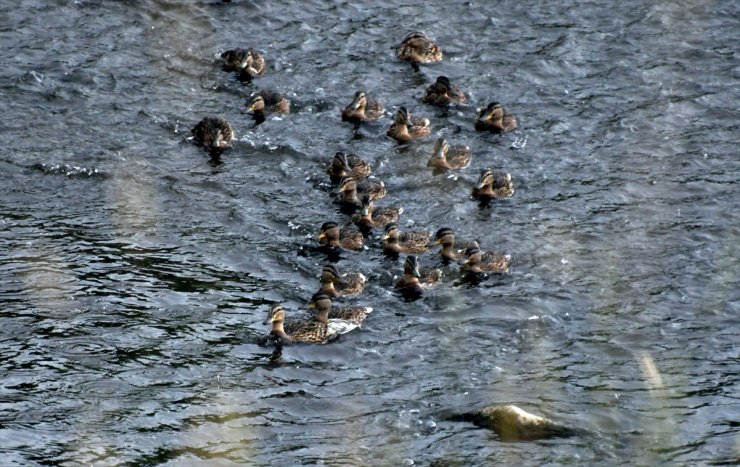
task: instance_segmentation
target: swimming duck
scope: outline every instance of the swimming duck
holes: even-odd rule
[[[426,166],[434,168],[434,173],[436,174],[451,170],[458,170],[463,169],[469,166],[471,159],[471,154],[468,146],[450,146],[444,138],[439,138],[436,142],[434,148],[434,152]]]
[[[460,269],[462,273],[501,273],[508,272],[510,261],[509,255],[504,255],[493,252],[481,252],[479,247],[474,246],[469,248],[465,252],[466,258]]]
[[[196,144],[202,146],[207,150],[215,151],[228,149],[234,140],[234,133],[231,127],[227,121],[223,119],[215,117],[205,117],[191,130]]]
[[[363,195],[361,201],[362,210],[360,215],[353,216],[352,222],[357,225],[363,233],[367,234],[375,227],[379,225],[382,226],[397,221],[399,216],[403,212],[403,208],[390,206],[375,208],[368,195]]]
[[[319,291],[332,297],[356,295],[363,291],[366,280],[366,278],[363,274],[355,272],[350,272],[340,275],[337,269],[334,265],[326,264],[323,269],[320,277],[321,287]]]
[[[265,325],[272,324],[271,337],[282,343],[298,342],[324,344],[336,339],[339,335],[348,332],[357,327],[358,324],[340,320],[334,321],[326,319],[322,322],[322,317],[304,321],[297,321],[285,322],[285,309],[280,305],[275,305],[270,310],[267,318],[264,322]]]
[[[404,265],[404,271],[402,277],[396,282],[395,287],[400,292],[405,295],[418,297],[422,292],[424,288],[427,288],[436,283],[441,279],[441,271],[438,269],[432,269],[424,272],[420,272],[417,258],[413,255],[409,255],[406,259]]]
[[[343,212],[350,214],[363,207],[359,195],[367,195],[371,201],[385,197],[387,195],[387,191],[383,182],[375,179],[366,179],[359,182],[350,177],[342,180],[339,189],[339,195],[335,203],[339,204]]]
[[[263,90],[254,96],[247,106],[247,112],[257,117],[263,117],[269,113],[288,114],[290,111],[290,101],[281,94],[277,92],[269,90]]]
[[[224,61],[222,67],[224,71],[236,71],[240,72],[240,78],[251,78],[262,75],[265,70],[265,62],[264,57],[252,48],[245,49],[237,48],[238,49],[229,50],[222,53],[221,57]]]
[[[360,232],[344,228],[340,229],[337,223],[333,222],[325,222],[322,226],[318,238],[320,245],[335,248],[340,248],[350,250],[362,250],[364,245],[364,237]]]
[[[330,177],[332,183],[336,184],[340,182],[342,178],[349,177],[356,180],[368,177],[371,173],[371,168],[368,162],[354,154],[346,154],[342,152],[337,152],[334,157],[327,171]]]
[[[439,106],[464,105],[467,99],[465,95],[458,86],[452,84],[447,76],[439,76],[435,82],[427,88],[423,101],[425,103]]]
[[[397,47],[396,53],[399,60],[408,61],[414,63],[429,63],[441,61],[443,57],[442,49],[430,39],[422,32],[410,32]]]
[[[385,233],[383,237],[383,252],[389,255],[397,255],[400,253],[421,253],[427,251],[429,240],[429,232],[423,231],[417,231],[401,233],[395,221],[386,225],[385,229]]]
[[[391,137],[400,143],[405,143],[425,136],[430,133],[430,122],[427,118],[412,117],[406,107],[400,107],[395,116],[394,122],[387,131],[387,135]]]
[[[436,233],[434,239],[434,243],[442,246],[440,253],[443,259],[448,260],[455,261],[465,252],[467,248],[474,247],[478,247],[478,243],[475,241],[464,241],[456,243],[453,229],[447,227],[439,229]]]
[[[502,106],[497,102],[492,102],[484,109],[480,113],[475,122],[475,129],[481,131],[489,131],[497,133],[507,132],[513,130],[517,127],[517,121],[514,115],[508,114]]]
[[[364,321],[368,314],[374,310],[370,307],[355,306],[338,308],[332,308],[332,304],[330,296],[322,292],[317,292],[311,299],[308,307],[316,310],[316,315],[322,318],[326,317],[330,320],[339,320],[348,321],[352,323],[360,324]]]
[[[346,121],[357,124],[363,121],[373,121],[382,117],[384,113],[384,108],[379,101],[367,97],[365,92],[359,91],[355,93],[353,101],[342,111],[342,121]]]
[[[494,174],[491,169],[484,169],[481,173],[478,183],[472,192],[472,198],[485,202],[495,198],[507,198],[512,196],[514,192],[513,184],[509,173]]]

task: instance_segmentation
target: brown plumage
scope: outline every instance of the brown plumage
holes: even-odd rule
[[[223,63],[222,67],[224,71],[235,71],[240,72],[240,78],[252,78],[263,75],[266,67],[264,57],[252,48],[244,49],[239,48],[223,52],[221,56]]]
[[[353,123],[359,123],[363,121],[373,121],[382,117],[384,113],[384,106],[377,100],[368,98],[365,92],[359,91],[355,93],[353,100],[342,112],[342,121],[345,121]]]
[[[269,113],[288,114],[290,111],[290,101],[281,94],[277,92],[268,90],[263,90],[254,96],[247,106],[247,112],[257,117],[263,117]]]
[[[362,250],[364,245],[364,238],[361,232],[344,228],[340,229],[337,223],[333,222],[325,222],[322,226],[318,238],[320,245],[335,248],[340,248],[350,250]]]
[[[440,106],[461,105],[465,104],[467,100],[465,95],[458,86],[452,84],[446,76],[439,76],[436,81],[426,89],[425,95],[423,98],[423,102],[428,104]]]
[[[450,146],[444,138],[439,138],[436,142],[434,148],[434,153],[426,165],[433,168],[435,174],[443,173],[449,170],[458,170],[463,169],[469,166],[471,159],[471,154],[468,146]]]
[[[481,201],[486,202],[496,198],[507,198],[512,196],[514,192],[514,187],[509,173],[494,174],[491,169],[484,169],[481,173],[479,180],[472,192],[472,198]]]
[[[397,221],[399,216],[403,211],[402,207],[389,206],[376,208],[368,195],[363,195],[361,202],[362,211],[359,215],[354,215],[352,220],[354,224],[358,226],[363,233],[367,234],[375,227],[380,226],[384,226],[389,223]]]
[[[362,205],[360,196],[367,195],[371,201],[386,197],[387,191],[383,182],[375,179],[367,179],[358,181],[350,177],[342,180],[339,189],[339,195],[335,203],[339,204],[343,212],[351,214],[357,210],[362,208]]]
[[[226,120],[214,117],[206,117],[201,120],[191,131],[194,137],[194,142],[208,150],[224,150],[231,147],[234,138],[234,134],[232,128]]]
[[[396,223],[391,222],[385,226],[385,233],[383,237],[383,252],[389,255],[397,255],[400,253],[421,253],[427,251],[429,242],[429,232],[423,231],[414,231],[401,233]]]
[[[409,255],[406,259],[404,265],[404,272],[400,279],[396,282],[395,287],[398,291],[407,296],[417,297],[421,295],[424,289],[436,284],[441,278],[442,274],[439,269],[432,269],[422,272],[420,271],[417,258],[413,255]]]
[[[332,304],[330,296],[322,292],[317,292],[312,298],[309,304],[309,308],[315,309],[318,316],[326,316],[331,320],[341,320],[348,321],[352,323],[361,324],[373,309],[369,307],[356,306],[336,308],[332,308]]]
[[[479,248],[474,246],[467,249],[465,253],[466,258],[460,269],[462,273],[501,273],[508,272],[510,261],[509,256],[493,252],[482,252]]]
[[[484,109],[480,113],[475,122],[475,129],[481,131],[489,131],[497,133],[507,132],[513,130],[517,127],[517,121],[514,115],[507,113],[503,107],[498,102],[492,102]]]
[[[285,309],[280,305],[275,305],[270,310],[267,318],[263,324],[272,324],[271,337],[282,343],[299,342],[325,344],[338,336],[338,334],[329,332],[327,324],[314,320],[285,322]]]
[[[434,243],[442,246],[440,253],[443,259],[447,260],[456,261],[463,255],[467,248],[479,246],[476,241],[466,241],[456,242],[454,232],[450,227],[444,227],[437,231],[434,238]]]
[[[430,133],[430,122],[427,118],[412,117],[406,107],[400,107],[395,116],[394,121],[388,130],[386,134],[400,143],[405,143],[425,136]]]
[[[332,183],[339,183],[343,178],[348,177],[356,180],[368,177],[371,173],[371,168],[368,162],[354,154],[346,154],[342,152],[337,152],[327,170]]]
[[[363,274],[355,272],[350,272],[340,275],[336,267],[329,264],[323,267],[320,277],[321,287],[319,291],[332,297],[358,295],[363,291],[366,280],[366,278]]]
[[[396,51],[397,57],[401,60],[416,63],[429,63],[441,61],[443,57],[442,49],[430,39],[422,32],[410,32],[397,47]]]

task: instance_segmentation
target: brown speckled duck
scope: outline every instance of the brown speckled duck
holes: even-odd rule
[[[263,56],[253,48],[244,49],[238,48],[223,52],[221,56],[223,63],[222,67],[224,71],[233,71],[240,72],[240,78],[252,78],[264,74],[265,68],[265,61]]]
[[[218,151],[228,149],[232,144],[234,140],[234,134],[232,129],[228,122],[221,118],[211,117],[206,117],[201,120],[191,131],[193,135],[195,143],[210,151]]]
[[[517,127],[517,121],[514,115],[507,113],[503,107],[497,102],[492,102],[484,109],[480,113],[475,122],[475,129],[479,131],[489,131],[497,133],[512,131]]]
[[[330,177],[332,183],[336,184],[346,177],[356,180],[368,177],[371,173],[371,168],[368,162],[354,154],[346,154],[342,152],[337,152],[334,157],[327,171]]]
[[[450,146],[444,138],[439,138],[436,142],[434,148],[434,153],[426,165],[433,168],[435,174],[443,173],[449,170],[458,170],[463,169],[469,166],[471,159],[471,154],[468,146]]]
[[[408,34],[398,46],[396,50],[397,56],[400,60],[410,62],[415,64],[422,63],[429,63],[441,61],[443,57],[442,49],[430,39],[422,32],[415,31]]]
[[[371,201],[385,197],[387,195],[387,191],[383,182],[375,179],[367,179],[358,181],[350,177],[342,180],[339,187],[339,195],[335,203],[339,205],[342,211],[346,213],[351,214],[357,210],[362,208],[362,205],[360,196],[367,195]]]
[[[348,332],[357,327],[358,324],[340,320],[330,320],[318,313],[313,319],[302,321],[297,321],[285,322],[285,309],[280,305],[275,305],[270,310],[264,324],[272,324],[271,337],[282,344],[295,342],[308,343],[325,344],[332,341],[342,334]]]
[[[465,104],[467,100],[465,95],[458,86],[452,84],[447,76],[439,76],[436,81],[426,89],[425,95],[423,98],[423,102],[428,104],[440,106],[461,105]]]
[[[337,269],[334,265],[328,264],[323,267],[320,278],[321,286],[319,291],[333,297],[357,295],[363,291],[366,280],[366,278],[363,274],[355,272],[350,272],[340,275]]]
[[[472,198],[486,203],[492,199],[501,198],[507,198],[512,196],[514,192],[514,187],[509,173],[494,174],[491,169],[484,169],[481,173],[479,180],[472,192]]]
[[[422,253],[427,251],[430,236],[429,232],[423,231],[414,231],[401,233],[396,223],[392,222],[385,226],[385,233],[383,237],[383,252],[389,255],[395,256],[401,253]]]
[[[369,99],[364,91],[359,91],[355,93],[353,101],[342,111],[342,121],[345,121],[357,124],[366,121],[372,121],[377,120],[383,116],[384,112],[384,108],[380,102],[374,99]]]
[[[320,245],[335,248],[339,248],[349,250],[362,250],[364,245],[364,238],[361,232],[344,228],[340,229],[336,222],[325,222],[322,226],[318,238]]]
[[[442,246],[440,254],[444,260],[455,261],[459,259],[463,255],[467,248],[474,247],[478,247],[478,243],[475,241],[466,241],[456,242],[453,229],[448,227],[442,227],[436,233],[434,239],[434,243]]]
[[[394,121],[388,130],[386,134],[400,143],[405,143],[425,136],[430,133],[430,122],[427,118],[412,117],[406,107],[400,107],[396,113]]]
[[[269,90],[262,90],[251,99],[247,106],[247,112],[257,117],[263,117],[268,114],[273,113],[282,114],[286,114],[290,113],[290,101],[281,94],[277,92]]]
[[[406,259],[404,265],[404,272],[400,279],[396,282],[395,287],[401,293],[408,296],[418,296],[422,294],[424,288],[427,288],[438,282],[441,278],[442,274],[439,269],[431,269],[422,273],[419,268],[418,261],[415,255],[409,255]]]
[[[481,252],[480,248],[474,246],[469,248],[465,252],[466,258],[460,269],[462,273],[503,273],[508,272],[510,261],[510,256],[492,252]]]
[[[370,307],[356,306],[336,308],[332,308],[331,297],[323,292],[318,292],[312,297],[308,307],[311,309],[315,309],[317,316],[326,317],[330,320],[341,320],[348,321],[352,323],[360,324],[364,321],[368,314],[374,309]]]
[[[388,206],[376,208],[368,195],[363,195],[361,201],[361,214],[353,216],[352,222],[358,226],[363,233],[367,234],[375,227],[380,226],[384,226],[389,223],[396,222],[403,211],[403,207]]]

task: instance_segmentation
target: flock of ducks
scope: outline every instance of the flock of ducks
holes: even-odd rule
[[[331,183],[338,187],[336,202],[341,212],[350,216],[351,223],[344,226],[332,221],[323,223],[318,236],[319,248],[332,252],[365,249],[365,240],[375,229],[382,229],[382,251],[391,257],[406,256],[402,275],[395,285],[395,289],[406,298],[418,298],[426,288],[441,280],[441,269],[420,267],[417,256],[426,252],[430,245],[441,245],[440,256],[444,264],[461,262],[460,271],[467,276],[508,272],[509,257],[493,251],[482,251],[477,241],[457,241],[453,230],[448,227],[440,228],[432,238],[428,231],[401,231],[397,222],[404,208],[393,206],[376,206],[375,202],[388,194],[383,182],[369,177],[372,171],[369,163],[357,155],[337,152],[326,169]],[[321,272],[319,289],[310,300],[308,308],[314,312],[309,319],[289,320],[282,305],[277,304],[270,308],[265,324],[272,326],[270,334],[263,339],[263,343],[283,344],[293,342],[326,343],[358,327],[373,310],[369,307],[356,306],[337,308],[331,302],[338,297],[358,296],[363,290],[366,280],[364,275],[352,272],[341,275],[334,264],[327,264]],[[235,139],[233,128],[223,118],[205,117],[192,129],[193,141],[216,157],[231,147]],[[438,62],[444,57],[441,48],[420,31],[408,34],[396,48],[397,57],[418,69],[419,64]],[[253,48],[228,50],[221,54],[223,71],[238,73],[239,80],[251,80],[264,74],[266,69],[265,58]],[[471,153],[467,146],[452,146],[443,138],[438,138],[427,165],[437,174],[466,168],[471,164]],[[484,169],[471,193],[471,198],[485,204],[494,199],[512,197],[514,190],[510,174]],[[387,135],[402,144],[430,135],[430,123],[428,119],[411,115],[407,107],[403,106],[397,110]],[[341,120],[355,125],[378,120],[386,114],[381,102],[368,96],[364,91],[358,91],[341,113]],[[251,97],[246,110],[260,124],[268,114],[289,114],[291,102],[281,94],[270,90],[262,90]],[[423,100],[426,104],[445,107],[467,105],[466,94],[445,76],[440,76],[426,90]],[[492,102],[479,112],[474,124],[476,130],[498,133],[510,131],[517,127],[517,119],[496,102]]]

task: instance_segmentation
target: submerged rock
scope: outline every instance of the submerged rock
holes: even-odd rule
[[[557,437],[567,437],[577,435],[577,430],[554,422],[546,418],[529,413],[514,405],[492,405],[476,411],[454,416],[450,419],[457,421],[469,421],[478,426],[495,431],[503,441],[533,440]]]

